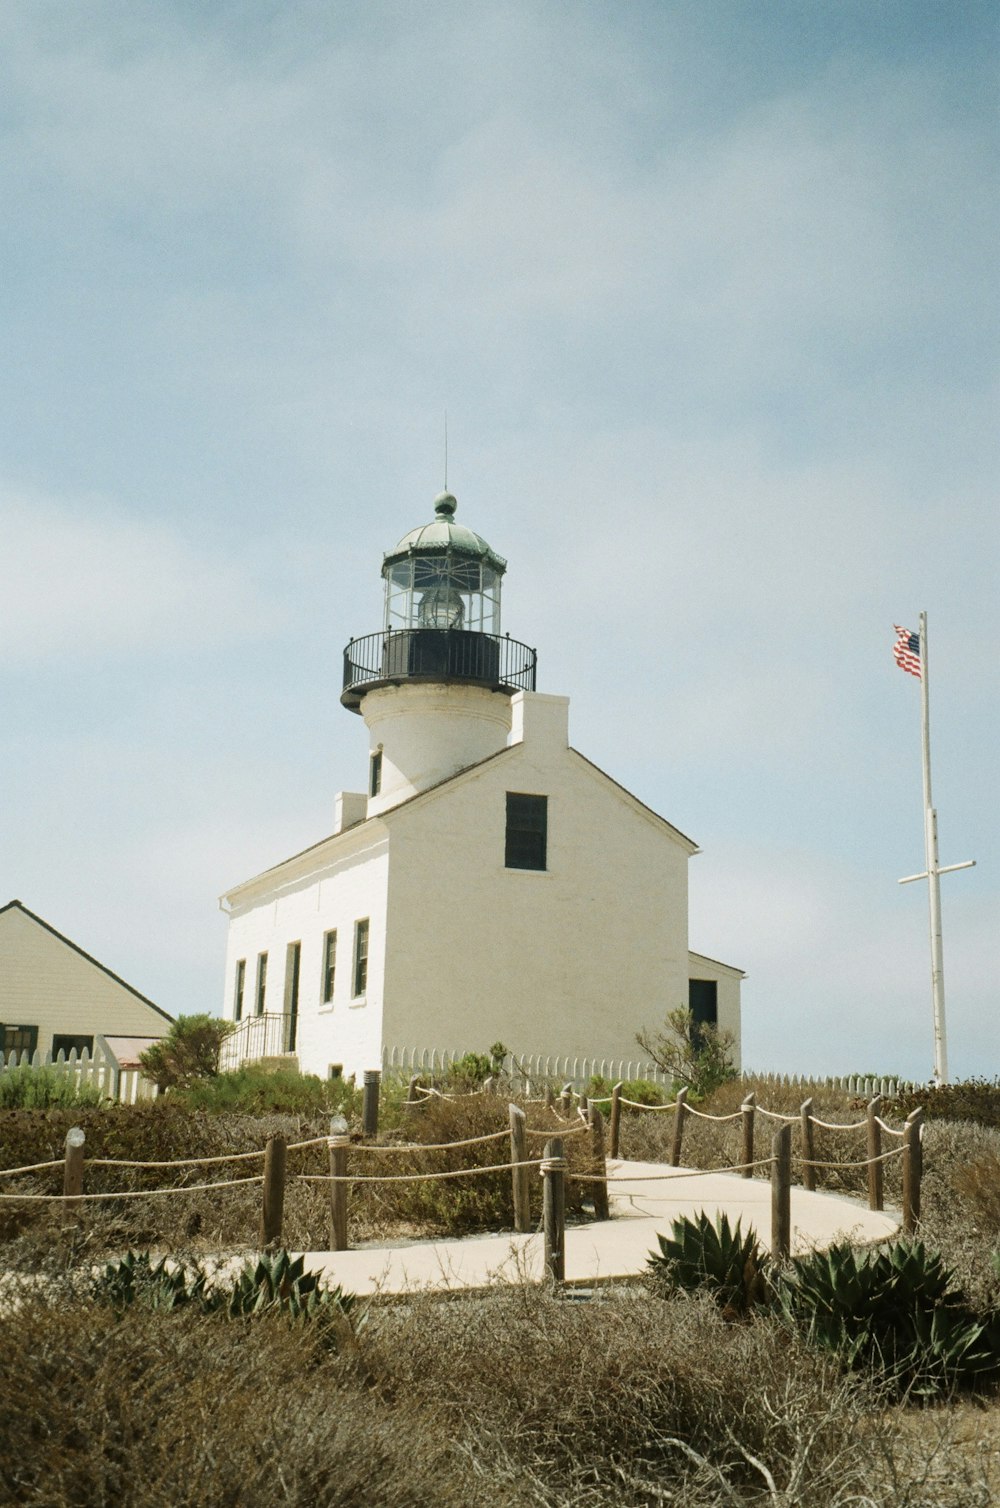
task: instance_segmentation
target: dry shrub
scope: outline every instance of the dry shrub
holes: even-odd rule
[[[985,1508],[994,1498],[977,1449],[955,1450],[944,1411],[911,1430],[902,1412],[881,1413],[867,1390],[770,1320],[728,1326],[710,1301],[656,1298],[638,1284],[604,1290],[586,1304],[526,1286],[447,1302],[427,1295],[371,1310],[354,1346],[337,1355],[316,1330],[271,1314],[247,1320],[131,1307],[123,1320],[56,1284],[22,1299],[7,1325],[0,1369],[0,1500],[36,1508],[272,1508],[497,1508],[647,1508],[669,1502],[692,1508],[859,1508]]]
[[[918,1450],[901,1460],[893,1442],[894,1421],[875,1412],[868,1391],[771,1320],[728,1326],[710,1301],[684,1299],[660,1300],[637,1285],[606,1290],[592,1303],[574,1303],[528,1288],[444,1304],[426,1297],[372,1317],[369,1362],[409,1398],[444,1403],[458,1444],[477,1459],[501,1503],[516,1501],[515,1487],[529,1491],[531,1502],[551,1508],[594,1508],[612,1502],[627,1508],[669,1502],[700,1508],[763,1503],[793,1508],[838,1508],[865,1502],[872,1508],[989,1503],[989,1495],[908,1496],[908,1483],[921,1468]]]
[[[1000,1306],[1000,1282],[991,1257],[1000,1246],[1000,1130],[973,1123],[934,1121],[925,1126],[920,1237],[940,1252],[955,1272],[958,1283],[977,1307],[985,1310]]]
[[[271,1504],[311,1508],[419,1508],[434,1503],[449,1508],[476,1508],[487,1501],[480,1485],[429,1410],[399,1397],[390,1406],[360,1383],[350,1364],[331,1354],[307,1331],[275,1316],[239,1322],[185,1312],[155,1313],[134,1308],[124,1322],[88,1302],[34,1299],[21,1308],[6,1340],[0,1376],[0,1500],[35,1508],[188,1508],[268,1508]]]
[[[169,1186],[178,1192],[117,1200],[89,1200],[69,1227],[61,1205],[0,1203],[0,1233],[8,1265],[59,1267],[83,1243],[89,1253],[153,1246],[166,1251],[245,1249],[257,1243],[261,1208],[260,1182],[181,1193],[186,1186],[260,1175],[260,1160],[181,1169],[90,1167],[86,1172],[85,1190],[136,1193]],[[327,1117],[274,1114],[255,1116],[195,1111],[167,1100],[133,1107],[11,1112],[3,1117],[3,1165],[9,1167],[62,1157],[68,1127],[79,1124],[85,1131],[87,1157],[164,1161],[261,1151],[269,1135],[283,1134],[289,1143],[321,1141],[288,1153],[284,1241],[296,1250],[324,1249],[329,1241],[329,1185],[301,1181],[298,1175],[328,1175]],[[428,1238],[513,1228],[511,1173],[495,1171],[466,1179],[404,1183],[354,1183],[349,1190],[349,1229],[352,1242],[419,1234]],[[394,1152],[366,1153],[356,1142],[349,1155],[348,1171],[362,1175],[424,1173],[508,1163],[510,1158],[507,1100],[479,1094],[453,1101],[434,1099],[408,1114],[404,1125],[378,1138]],[[52,1194],[61,1188],[61,1166],[5,1185],[4,1192]],[[572,1169],[593,1172],[587,1134],[566,1136],[566,1154]],[[529,1126],[551,1136],[572,1130],[543,1106],[528,1106]],[[593,1192],[586,1184],[568,1184],[567,1216],[580,1219]],[[500,1131],[499,1139],[451,1151],[421,1151],[421,1144],[449,1143]],[[541,1219],[541,1178],[531,1179],[534,1218]],[[541,1156],[545,1136],[529,1137],[529,1157]]]
[[[685,1166],[708,1169],[735,1166],[742,1160],[742,1126],[737,1112],[751,1090],[757,1094],[758,1112],[755,1118],[755,1157],[763,1161],[770,1156],[772,1137],[779,1124],[760,1111],[796,1117],[792,1125],[793,1178],[802,1177],[797,1165],[803,1154],[799,1112],[806,1095],[801,1086],[775,1084],[751,1079],[725,1084],[694,1108],[701,1114],[686,1115],[683,1130],[681,1161]],[[623,1111],[620,1151],[625,1158],[664,1162],[670,1158],[675,1112]],[[818,1126],[814,1128],[815,1161],[822,1163],[858,1163],[867,1157],[866,1129],[830,1130]],[[866,1102],[838,1089],[812,1089],[813,1115],[834,1125],[857,1126],[865,1117]],[[865,1167],[838,1167],[816,1168],[816,1188],[863,1197],[868,1187]],[[902,1158],[894,1157],[883,1164],[885,1199],[898,1203],[902,1194]],[[899,1145],[898,1138],[883,1137],[884,1153]],[[882,1118],[901,1129],[903,1124],[884,1109]],[[705,1115],[737,1117],[721,1123],[701,1118]],[[755,1176],[767,1176],[767,1169],[759,1169]]]

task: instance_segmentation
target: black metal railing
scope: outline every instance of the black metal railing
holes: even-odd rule
[[[344,652],[343,690],[341,700],[347,707],[358,708],[363,692],[377,685],[393,684],[408,680],[441,681],[465,681],[507,691],[535,690],[537,651],[509,637],[454,629],[416,629],[377,632],[351,640]]]
[[[220,1054],[220,1070],[229,1072],[244,1063],[258,1061],[264,1058],[281,1056],[295,1051],[297,1019],[294,1014],[269,1012],[246,1017],[238,1023],[235,1031],[224,1040]]]

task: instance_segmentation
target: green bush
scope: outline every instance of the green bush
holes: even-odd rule
[[[971,1078],[967,1080],[906,1092],[884,1102],[882,1115],[892,1114],[904,1120],[915,1108],[923,1108],[927,1120],[966,1121],[989,1127],[1000,1127],[1000,1079]]]
[[[188,1084],[193,1080],[218,1075],[222,1043],[235,1029],[235,1023],[204,1014],[182,1015],[173,1022],[166,1038],[154,1044],[139,1056],[140,1065],[144,1074],[155,1082],[160,1091]]]
[[[664,1087],[645,1079],[622,1081],[622,1096],[637,1103],[647,1105],[657,1105],[665,1103],[669,1097]],[[588,1081],[587,1092],[589,1098],[601,1100],[608,1098],[614,1086],[612,1081],[601,1075],[592,1075]]]
[[[102,1094],[96,1085],[78,1080],[75,1074],[47,1066],[34,1067],[26,1062],[0,1074],[0,1109],[47,1109],[51,1107],[90,1106],[101,1103]]]
[[[329,1115],[339,1111],[348,1115],[357,1111],[360,1096],[352,1081],[339,1078],[326,1080],[288,1068],[269,1069],[258,1065],[248,1065],[233,1071],[193,1080],[171,1092],[173,1102],[201,1112],[247,1114],[280,1113],[308,1115]]]

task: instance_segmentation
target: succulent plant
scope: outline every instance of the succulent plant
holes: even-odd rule
[[[702,1210],[695,1218],[681,1217],[672,1222],[672,1236],[657,1235],[660,1253],[651,1253],[647,1262],[650,1270],[670,1287],[691,1291],[703,1287],[710,1289],[727,1316],[733,1318],[745,1316],[753,1306],[769,1300],[771,1291],[768,1276],[769,1258],[762,1252],[753,1229],[744,1234],[739,1219],[732,1228],[725,1213],[713,1222]]]
[[[872,1370],[903,1391],[930,1392],[1000,1376],[1000,1329],[996,1320],[975,1315],[953,1284],[953,1276],[939,1254],[928,1250],[922,1242],[900,1242],[884,1250],[856,1251],[845,1243],[794,1260],[777,1287],[780,1306],[787,1318],[805,1331],[814,1343],[837,1352],[850,1366]]]

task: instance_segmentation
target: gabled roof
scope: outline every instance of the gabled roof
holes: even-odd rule
[[[330,834],[252,877],[231,887],[223,893],[222,900],[279,872],[287,866],[327,845],[360,834],[372,824],[391,821],[395,814],[420,802],[433,798],[444,790],[487,765],[513,754],[524,746],[517,742],[494,752],[393,805],[337,833]],[[569,745],[568,750],[595,774],[610,785],[628,804],[663,827],[692,854],[699,852],[697,844],[578,751]]]
[[[172,1023],[174,1018],[111,970],[27,907],[17,898],[0,907],[0,916],[14,907],[61,942],[99,969],[143,1003],[155,1011],[167,1021]]]

